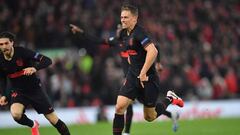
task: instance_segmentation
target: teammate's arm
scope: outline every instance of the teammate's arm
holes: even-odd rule
[[[83,36],[87,38],[87,39],[95,44],[107,44],[107,41],[104,39],[97,37],[93,35],[91,35],[85,32],[84,30],[77,26],[72,24],[68,25],[70,26],[72,33],[77,35],[78,36],[78,34],[82,34],[80,35],[79,36]]]
[[[118,38],[122,29],[118,26],[118,28],[116,32],[116,37],[110,37],[106,39],[100,38],[96,36],[92,35],[89,34],[84,31],[84,30],[77,26],[72,24],[69,25],[73,34],[77,34],[79,33],[83,36],[87,38],[87,39],[95,44],[102,45],[104,45],[115,46],[119,44],[119,42]]]
[[[71,24],[69,25],[73,34],[79,33],[83,34],[84,32],[84,30],[77,26],[73,24]]]

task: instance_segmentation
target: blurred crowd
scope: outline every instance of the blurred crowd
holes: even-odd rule
[[[72,23],[82,27],[86,32],[99,37],[104,38],[114,35],[117,25],[120,21],[120,9],[123,1],[117,0],[23,0],[19,1],[13,0],[0,0],[0,31],[8,30],[16,34],[19,45],[38,50],[41,49],[48,49],[53,50],[59,48],[67,48],[63,57],[54,57],[54,63],[50,68],[40,71],[39,74],[46,90],[55,106],[67,107],[82,106],[96,106],[104,104],[114,104],[116,99],[117,93],[123,81],[123,73],[121,69],[120,59],[117,55],[117,51],[104,46],[98,45],[88,39],[71,34],[68,24]],[[162,93],[166,93],[167,90],[172,89],[178,94],[186,100],[198,100],[221,99],[240,98],[240,2],[235,0],[144,0],[134,0],[134,4],[140,8],[139,22],[150,34],[155,43],[160,46],[161,62],[165,69],[160,73],[161,87]]]

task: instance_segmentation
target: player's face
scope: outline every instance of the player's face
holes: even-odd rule
[[[13,40],[12,42],[7,38],[0,38],[0,48],[1,52],[5,55],[7,55],[11,54],[13,45]]]
[[[132,27],[136,24],[137,17],[132,14],[129,10],[123,10],[121,13],[121,18],[122,28],[124,29],[128,29]]]

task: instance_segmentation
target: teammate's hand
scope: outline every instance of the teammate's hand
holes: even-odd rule
[[[159,71],[159,73],[162,72],[163,68],[163,65],[159,62],[157,62],[155,66],[155,67],[158,73]]]
[[[119,24],[118,23],[116,33],[116,37],[119,38],[120,37],[120,33],[122,30],[122,26],[123,25]]]
[[[8,104],[8,102],[6,96],[2,96],[0,99],[0,105],[3,106]]]
[[[30,76],[31,75],[37,71],[34,67],[30,67],[23,69],[24,71],[24,75]]]
[[[75,25],[71,24],[69,25],[73,34],[78,33],[76,32],[83,33],[84,32],[83,29],[82,29]]]
[[[141,74],[137,77],[140,79],[140,82],[143,88],[144,88],[144,84],[143,83],[144,81],[148,81],[148,76],[145,74],[143,74],[139,73]]]

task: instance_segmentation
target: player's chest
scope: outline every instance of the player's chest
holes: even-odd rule
[[[26,67],[27,63],[26,60],[22,59],[24,58],[19,57],[17,58],[15,57],[10,60],[3,60],[1,64],[1,67],[4,72],[9,73],[21,70],[25,67]]]
[[[125,47],[125,48],[129,50],[130,49],[134,49],[135,50],[139,49],[139,45],[140,47],[139,43],[140,44],[137,40],[133,35],[129,35],[131,36],[127,36],[123,37],[123,42],[122,42]]]

